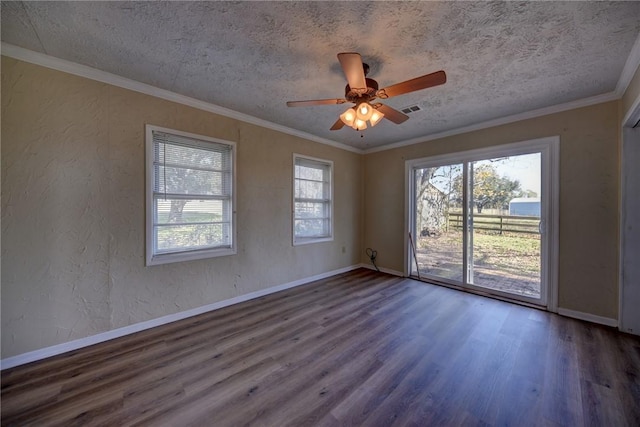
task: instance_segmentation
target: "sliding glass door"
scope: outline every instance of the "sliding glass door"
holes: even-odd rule
[[[469,229],[470,233],[469,248],[470,270],[469,283],[484,288],[539,299],[541,295],[541,195],[541,152],[480,160],[469,163],[469,175],[471,179],[469,190]]]
[[[408,270],[411,276],[540,305],[547,306],[550,280],[550,255],[554,249],[549,231],[555,232],[555,224],[551,224],[555,205],[553,198],[553,139],[547,139],[430,158],[407,161],[409,198],[408,211]]]
[[[464,164],[457,163],[423,168],[415,168],[413,176],[415,183],[415,238],[417,261],[421,273],[434,277],[459,282],[463,282],[464,272],[464,261],[463,230],[461,226],[460,203],[452,196],[455,185],[455,179],[461,176]]]

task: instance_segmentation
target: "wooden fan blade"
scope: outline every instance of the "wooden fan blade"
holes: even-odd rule
[[[384,118],[389,120],[397,124],[400,124],[409,119],[409,117],[403,113],[383,104],[379,104],[377,109],[384,114]]]
[[[338,53],[338,58],[349,85],[353,89],[365,89],[367,86],[361,56],[357,53]]]
[[[399,83],[393,85],[379,90],[377,95],[382,99],[432,87],[446,83],[446,76],[445,72],[441,70],[436,72],[419,77]]]
[[[331,130],[337,130],[341,129],[344,125],[344,122],[339,118],[333,125],[330,129]]]
[[[322,100],[316,100],[294,101],[288,101],[287,104],[288,107],[308,106],[317,105],[332,105],[341,104],[347,101],[343,99],[324,99]]]

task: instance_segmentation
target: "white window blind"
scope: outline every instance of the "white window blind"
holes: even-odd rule
[[[332,235],[332,189],[331,184],[332,162],[302,157],[295,155],[294,160],[294,244],[298,244],[331,239]]]
[[[172,133],[164,129],[152,128],[150,154],[152,158],[149,164],[151,168],[151,220],[150,226],[152,237],[150,244],[152,251],[148,255],[148,262],[153,263],[164,255],[165,262],[216,256],[215,250],[222,251],[220,255],[229,253],[223,250],[233,249],[233,145]],[[172,259],[167,255],[180,253],[192,255],[186,258]]]

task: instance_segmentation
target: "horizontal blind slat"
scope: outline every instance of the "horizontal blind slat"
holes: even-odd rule
[[[154,200],[169,200],[173,199],[178,200],[230,200],[232,195],[216,195],[198,194],[194,193],[192,194],[174,193],[169,193],[157,192],[153,194]]]
[[[172,223],[155,223],[154,226],[161,227],[178,227],[182,226],[205,225],[229,224],[232,222],[230,221],[217,221],[213,222],[194,222]]]

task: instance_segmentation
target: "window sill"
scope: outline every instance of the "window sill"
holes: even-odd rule
[[[313,238],[315,237],[305,238],[299,238],[294,240],[293,242],[293,246],[298,246],[316,243],[324,242],[333,241],[333,236],[328,236],[330,237],[321,237]]]
[[[233,255],[237,254],[236,248],[223,248],[221,249],[207,249],[184,252],[169,253],[147,256],[146,266],[160,265],[165,264],[188,261]]]

